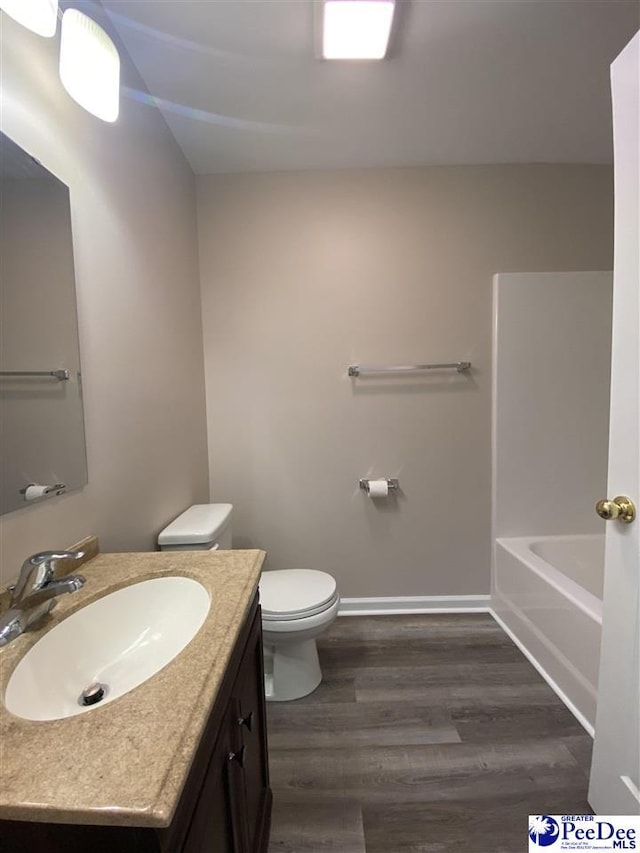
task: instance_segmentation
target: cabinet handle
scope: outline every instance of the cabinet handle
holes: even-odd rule
[[[252,710],[246,717],[242,717],[242,716],[238,718],[238,722],[239,728],[243,726],[250,732],[252,731],[253,723],[254,712]]]
[[[231,762],[236,761],[243,770],[245,766],[246,746],[242,746],[240,750],[236,752],[230,752],[227,757],[228,761]]]

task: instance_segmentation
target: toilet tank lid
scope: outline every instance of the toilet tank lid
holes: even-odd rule
[[[202,544],[212,542],[219,536],[229,523],[232,510],[232,504],[226,503],[192,505],[159,533],[158,544],[163,545]]]

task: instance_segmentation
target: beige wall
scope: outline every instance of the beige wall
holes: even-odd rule
[[[233,501],[236,543],[267,548],[270,567],[309,567],[333,572],[344,596],[488,594],[490,571],[491,452],[490,432],[492,275],[497,272],[608,269],[612,262],[612,171],[602,166],[498,166],[215,176],[198,178],[198,212],[212,499]],[[474,371],[469,378],[452,373],[411,378],[349,380],[345,372],[351,363],[407,363],[471,359]],[[360,476],[399,476],[402,492],[398,499],[377,506],[357,488]]]
[[[70,187],[74,238],[89,477],[88,485],[80,491],[3,516],[0,523],[2,541],[1,579],[5,582],[14,576],[24,558],[36,550],[67,545],[90,533],[98,533],[104,550],[152,549],[157,531],[184,507],[207,496],[206,443],[200,302],[197,262],[194,178],[157,110],[123,96],[119,121],[110,126],[86,113],[64,91],[58,78],[58,39],[41,39],[3,15],[1,56],[3,96],[2,129]],[[122,50],[123,86],[140,89],[140,81]],[[90,14],[100,15],[97,5]]]

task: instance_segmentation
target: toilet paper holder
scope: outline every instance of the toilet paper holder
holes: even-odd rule
[[[66,490],[66,484],[62,483],[57,483],[49,485],[44,485],[36,483],[29,483],[18,491],[24,497],[25,501],[31,501],[39,498],[57,496],[63,494]]]
[[[375,478],[378,479],[386,479],[388,486],[389,491],[394,491],[399,489],[399,480],[396,478]],[[368,493],[369,491],[370,479],[359,479],[359,487],[364,490]]]

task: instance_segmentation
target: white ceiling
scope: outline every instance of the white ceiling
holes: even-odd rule
[[[451,164],[558,162],[611,162],[609,65],[640,26],[637,0],[399,0],[390,59],[377,63],[324,62],[314,57],[314,0],[102,0],[119,33],[196,174],[240,171]]]

